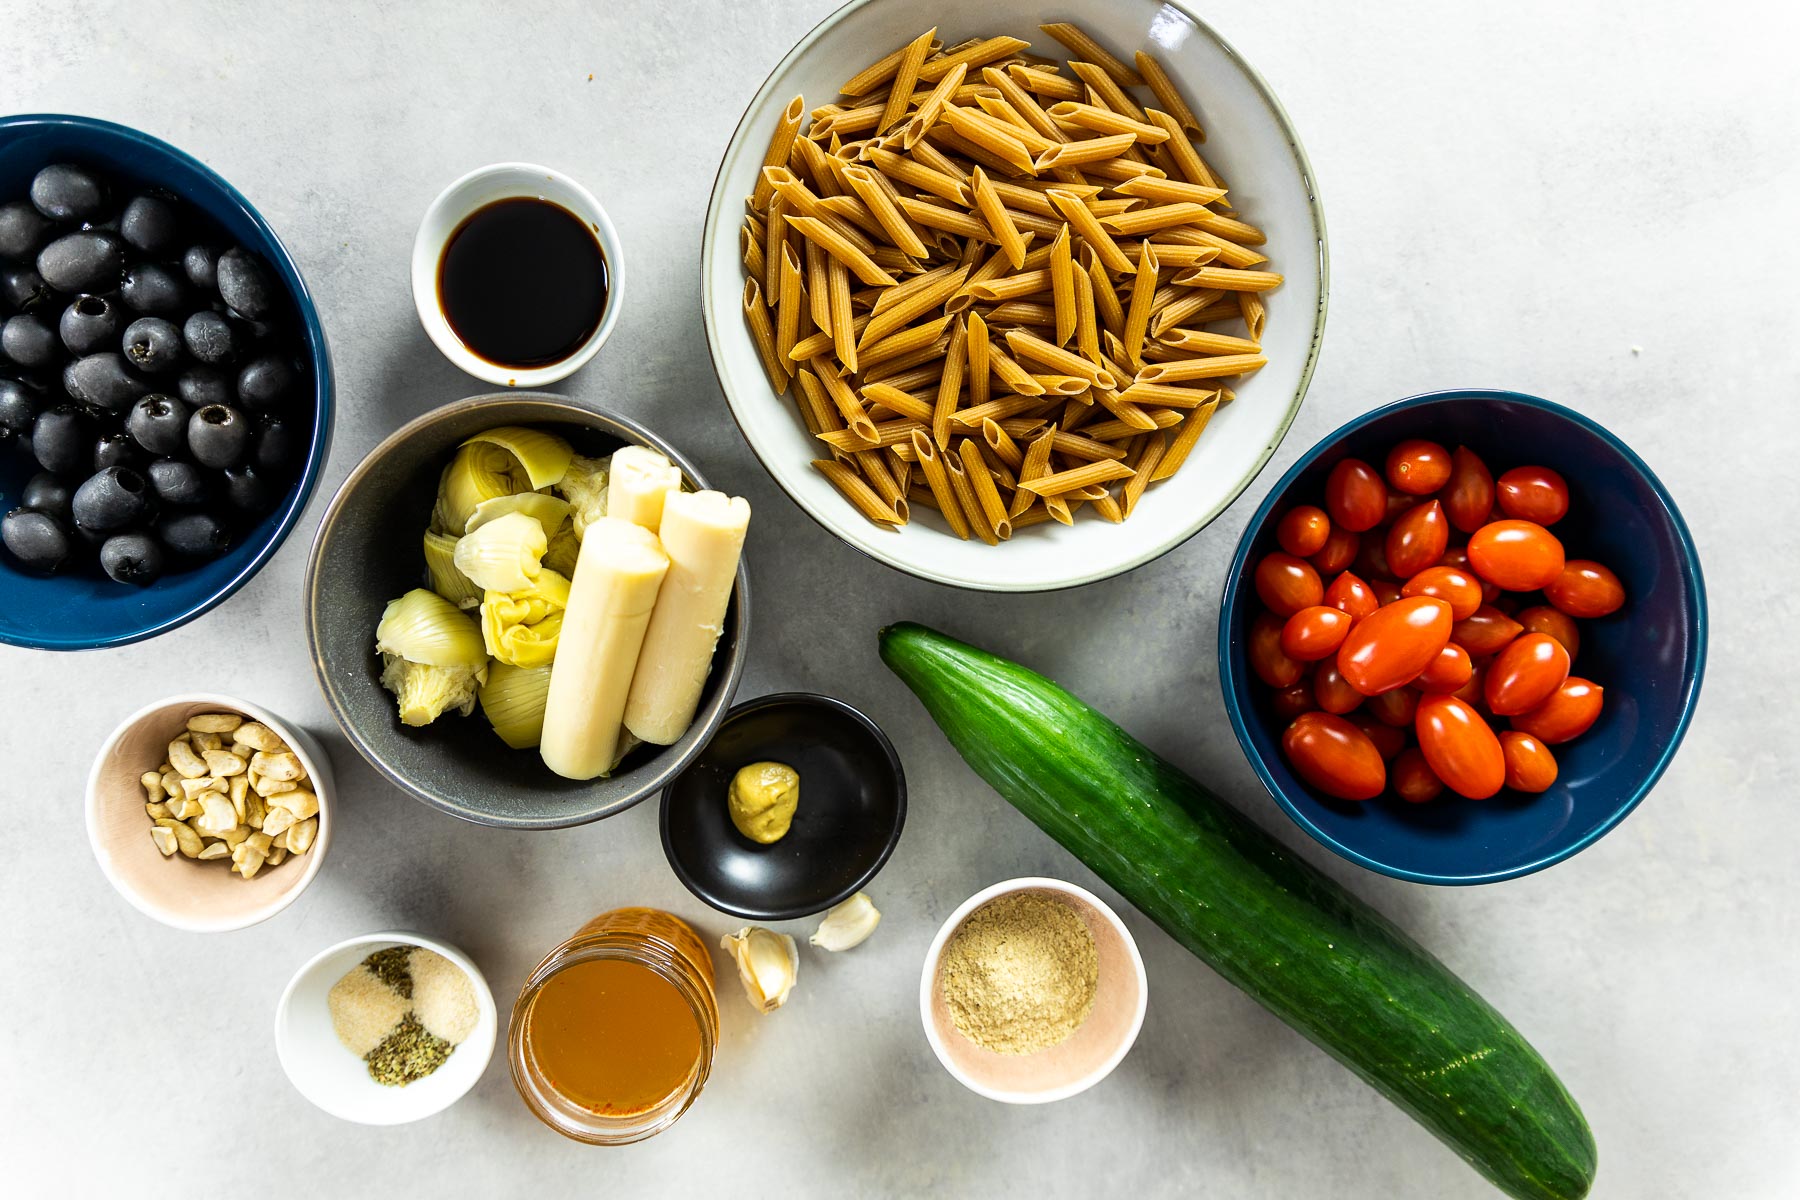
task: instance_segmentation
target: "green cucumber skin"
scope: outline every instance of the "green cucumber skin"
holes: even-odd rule
[[[1020,666],[913,623],[882,630],[880,656],[914,693],[977,774],[1194,954],[1401,1107],[1503,1191],[1522,1200],[1581,1200],[1592,1186],[1596,1146],[1579,1108],[1545,1062],[1513,1026],[1447,968],[1379,913],[1296,857],[1262,829],[1058,685]]]

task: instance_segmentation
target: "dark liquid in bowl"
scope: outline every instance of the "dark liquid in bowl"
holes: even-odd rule
[[[595,332],[608,299],[608,265],[594,232],[581,218],[559,205],[536,197],[499,200],[472,213],[453,233],[445,246],[438,270],[439,303],[452,330],[469,351],[497,365],[524,368],[544,367],[569,357]]]

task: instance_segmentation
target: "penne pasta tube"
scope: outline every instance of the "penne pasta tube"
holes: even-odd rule
[[[1163,343],[1177,349],[1188,350],[1210,355],[1261,354],[1259,343],[1250,339],[1191,329],[1173,329],[1157,339]]]
[[[966,322],[965,355],[970,405],[979,407],[988,401],[990,393],[990,339],[987,323],[980,313],[970,312]]]
[[[1169,302],[1156,309],[1150,327],[1151,335],[1160,338],[1165,332],[1193,318],[1227,294],[1220,291],[1209,289],[1194,289],[1172,296]]]
[[[1072,61],[1068,64],[1071,71],[1085,86],[1084,96],[1076,98],[1139,122],[1144,121],[1144,110],[1102,69],[1092,62]]]
[[[898,121],[907,109],[914,86],[918,79],[919,72],[930,52],[936,32],[935,28],[920,35],[904,48],[896,65],[894,80],[875,128],[879,132],[884,131]]]
[[[957,88],[961,85],[968,67],[963,63],[958,63],[949,69],[943,76],[907,122],[901,134],[901,144],[904,149],[911,149],[941,117]]]
[[[1054,142],[1061,142],[1067,137],[1033,96],[1008,74],[995,67],[986,67],[982,73],[983,81],[991,86],[1016,114],[1040,135]]]
[[[1008,57],[1028,47],[1029,43],[1017,38],[1008,36],[997,36],[974,41],[963,47],[927,62],[919,71],[919,80],[931,83],[958,67],[971,70]]]
[[[1121,400],[1147,407],[1162,407],[1184,409],[1193,409],[1217,398],[1217,389],[1183,387],[1176,385],[1150,382],[1134,383],[1119,394]]]
[[[813,323],[818,330],[828,330],[832,328],[830,287],[827,274],[828,255],[814,243],[801,238],[806,268],[806,284]]]
[[[1097,422],[1087,427],[1085,435],[1097,441],[1115,441],[1134,436],[1144,431],[1121,420],[1113,420],[1105,422]],[[1180,424],[1184,414],[1180,411],[1172,409],[1143,409],[1144,413],[1151,419],[1153,429],[1165,429]]]
[[[926,427],[924,422],[903,418],[875,424],[876,437],[873,441],[859,436],[847,429],[819,434],[818,439],[834,449],[852,453],[861,450],[885,448],[909,440],[912,430]]]
[[[948,446],[950,417],[955,410],[961,395],[964,372],[966,368],[966,325],[960,318],[954,325],[944,359],[944,367],[936,394],[931,421],[932,435],[940,449]]]
[[[1088,245],[1107,271],[1117,274],[1130,272],[1133,265],[1099,221],[1076,194],[1059,189],[1052,189],[1046,193],[1052,204],[1073,229]]]
[[[1006,339],[1012,354],[1055,368],[1063,373],[1079,376],[1095,386],[1114,387],[1114,378],[1105,368],[1023,330],[1008,331]]]
[[[854,97],[862,97],[878,90],[881,86],[894,78],[901,60],[909,47],[901,47],[852,77],[839,90],[839,94]]]
[[[1236,375],[1257,370],[1266,364],[1266,358],[1262,354],[1250,353],[1189,358],[1146,366],[1138,374],[1133,384],[1166,384]]]
[[[935,343],[943,333],[951,318],[946,315],[901,330],[877,342],[860,345],[858,353],[864,371],[878,364],[906,356]]]
[[[1052,101],[1065,100],[1080,100],[1086,95],[1085,90],[1080,82],[1066,78],[1052,71],[1024,64],[1015,64],[1007,67],[1007,75],[1023,89],[1035,95],[1049,97]]]
[[[981,282],[971,282],[966,289],[975,300],[985,302],[997,302],[1044,293],[1052,288],[1051,270],[1044,268],[1039,270],[1024,271]]]
[[[991,526],[971,481],[960,451],[947,451],[939,456],[956,501],[973,533],[988,545],[998,545],[999,538]],[[981,469],[985,476],[984,464]]]
[[[1012,132],[997,128],[970,109],[952,105],[944,111],[942,122],[966,148],[977,152],[1002,168],[1029,175],[1034,171],[1033,160],[1023,141]]]
[[[1146,110],[1146,120],[1170,135],[1164,144],[1167,151],[1181,176],[1188,182],[1211,188],[1224,189],[1224,183],[1213,174],[1173,117],[1159,110]]]
[[[900,416],[922,421],[930,421],[933,405],[887,383],[878,383],[865,384],[859,391],[863,399],[868,405],[880,405]]]
[[[1230,291],[1262,292],[1278,287],[1283,281],[1283,275],[1273,272],[1244,270],[1210,266],[1192,267],[1176,277],[1174,282],[1181,286],[1208,288]]]
[[[1126,311],[1124,326],[1120,334],[1127,360],[1133,364],[1141,364],[1143,344],[1155,295],[1159,265],[1153,242],[1142,242],[1129,306]]]
[[[794,96],[777,120],[776,130],[763,160],[765,167],[785,167],[792,151],[805,110],[803,96]],[[760,173],[751,198],[751,207],[758,212],[766,211],[773,193],[772,184]]]
[[[1003,541],[1011,538],[1012,530],[1006,507],[1001,500],[988,464],[982,455],[981,444],[971,438],[964,438],[960,444],[959,451],[963,467],[981,512],[982,519],[997,541]]]
[[[1048,402],[1041,396],[1010,395],[992,400],[981,406],[960,409],[952,416],[952,423],[962,432],[977,432],[984,420],[991,419],[1001,422],[1004,428],[1006,420],[1020,413],[1041,411]]]
[[[1136,71],[1111,54],[1076,24],[1068,22],[1058,22],[1038,26],[1039,30],[1060,43],[1069,50],[1074,59],[1092,63],[1101,68],[1121,87],[1140,87],[1144,81]]]
[[[911,436],[911,444],[920,473],[924,476],[928,490],[937,508],[958,539],[967,540],[971,534],[970,526],[963,513],[936,446],[924,431],[915,431]]]
[[[977,167],[971,178],[971,188],[976,208],[1015,271],[1023,270],[1027,242],[1021,235],[1010,214],[991,186],[984,171]]]
[[[755,278],[747,278],[745,284],[742,307],[751,336],[772,388],[778,395],[786,393],[789,383],[787,364],[777,355],[775,331],[761,297],[760,286]]]
[[[858,335],[856,331],[848,280],[848,269],[845,264],[832,257],[827,263],[827,284],[830,328],[837,358],[852,373],[858,369],[857,347]]]
[[[1056,319],[1056,344],[1065,345],[1074,334],[1077,321],[1074,276],[1068,225],[1063,224],[1051,247],[1049,273]]]
[[[776,308],[776,354],[783,363],[792,361],[791,352],[798,339],[802,314],[808,314],[809,303],[805,294],[798,257],[792,246],[784,243],[782,249],[783,257],[780,274],[780,290]]]
[[[922,225],[963,237],[989,241],[996,240],[986,224],[967,211],[952,209],[914,198],[898,197],[895,202],[907,216]]]
[[[892,528],[902,523],[899,515],[891,506],[881,499],[855,471],[833,459],[817,459],[810,464],[831,483],[866,518],[876,524]]]
[[[1049,137],[1038,131],[1001,96],[984,96],[977,99],[975,110],[965,109],[970,119],[986,125],[998,134],[1003,134],[1020,142],[1030,154],[1036,154],[1047,150],[1062,141],[1061,137]]]
[[[1196,141],[1204,143],[1207,137],[1199,121],[1157,59],[1147,52],[1139,51],[1134,56],[1138,72],[1162,109],[1178,124],[1182,131]]]
[[[932,169],[912,159],[883,148],[872,148],[868,152],[869,161],[887,178],[965,206],[971,205],[972,200],[966,184],[952,176]]]
[[[1100,217],[1101,223],[1112,233],[1122,236],[1132,236],[1172,227],[1193,225],[1197,218],[1209,212],[1203,206],[1188,201],[1157,205],[1136,210]]]
[[[1061,101],[1048,110],[1050,117],[1063,126],[1085,129],[1108,135],[1129,134],[1139,143],[1150,145],[1159,144],[1170,139],[1171,131],[1157,124],[1141,120],[1095,105],[1072,101]]]
[[[843,422],[817,376],[808,369],[802,368],[796,372],[796,398],[809,433],[815,435],[842,430]]]
[[[1266,320],[1266,309],[1260,296],[1251,292],[1238,292],[1237,297],[1240,313],[1252,341],[1260,343]]]
[[[1035,162],[1038,171],[1045,171],[1060,167],[1070,167],[1117,158],[1134,144],[1135,138],[1130,132],[1099,137],[1065,142],[1040,152]]]
[[[1084,461],[1123,460],[1127,453],[1117,445],[1070,432],[1064,429],[1052,429],[1052,450],[1067,457]]]
[[[856,452],[853,458],[865,481],[881,500],[895,512],[901,525],[907,523],[910,514],[905,489],[891,471],[884,450]]]
[[[1242,269],[1249,268],[1268,261],[1267,257],[1252,249],[1227,240],[1209,231],[1190,226],[1163,230],[1157,234],[1157,241],[1215,248],[1217,260],[1227,266]]]
[[[817,243],[826,253],[839,262],[865,284],[894,285],[897,281],[854,244],[838,229],[817,218],[788,216],[787,224],[810,241]]]
[[[874,443],[880,439],[876,425],[869,417],[860,400],[837,373],[829,359],[822,356],[810,361],[809,365],[841,418],[843,426],[859,441]]]
[[[962,287],[967,277],[967,268],[943,269],[944,274],[937,275],[890,304],[879,304],[861,334],[860,343],[865,344],[876,342],[891,335],[925,313],[941,305]]]
[[[1041,496],[1058,496],[1130,476],[1132,471],[1117,459],[1103,459],[1020,483],[1020,488]]]
[[[1217,202],[1225,197],[1226,193],[1222,188],[1208,187],[1181,180],[1141,176],[1119,183],[1114,190],[1123,195],[1165,202],[1188,202],[1205,205]]]
[[[1173,476],[1185,462],[1217,407],[1218,403],[1216,399],[1198,408],[1187,417],[1170,443],[1163,457],[1152,473],[1152,483]]]
[[[999,460],[1016,472],[1023,466],[1023,452],[1014,440],[999,423],[990,418],[984,418],[980,428],[982,439]]]
[[[1165,433],[1158,431],[1144,440],[1143,448],[1136,461],[1132,465],[1135,473],[1125,484],[1120,498],[1122,518],[1129,519],[1147,487],[1153,480],[1153,473],[1160,462],[1166,450],[1168,439]]]

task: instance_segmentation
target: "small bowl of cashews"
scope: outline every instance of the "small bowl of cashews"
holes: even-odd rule
[[[175,696],[145,707],[124,720],[101,747],[88,780],[85,819],[90,842],[102,872],[120,894],[139,911],[171,927],[197,932],[235,931],[268,919],[292,903],[319,871],[330,845],[333,778],[325,751],[310,735],[257,705],[224,694],[199,693]]]

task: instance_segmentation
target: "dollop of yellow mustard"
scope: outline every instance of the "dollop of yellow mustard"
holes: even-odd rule
[[[728,791],[728,809],[733,824],[745,837],[762,844],[772,844],[788,834],[798,804],[800,778],[794,769],[782,763],[763,761],[744,766],[735,773]]]

